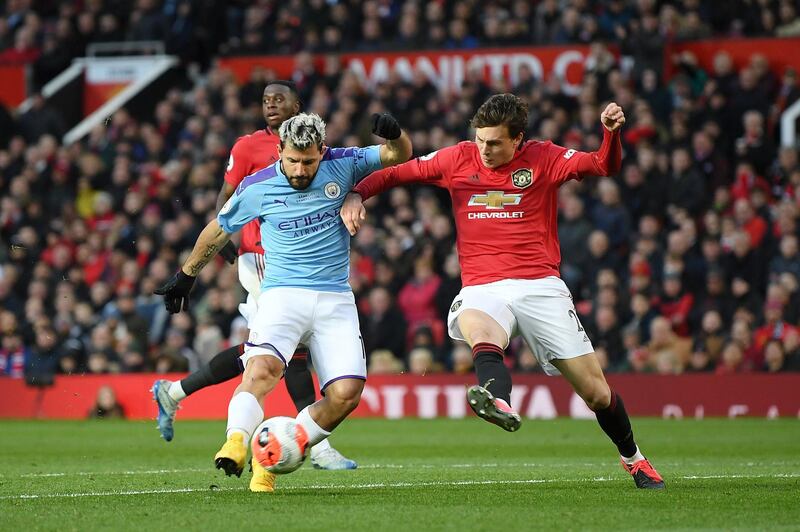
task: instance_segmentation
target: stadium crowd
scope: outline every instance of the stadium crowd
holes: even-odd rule
[[[678,373],[800,370],[800,165],[797,148],[779,148],[775,124],[781,110],[800,97],[795,71],[776,76],[763,56],[754,53],[749,64],[736,71],[730,57],[720,52],[707,72],[689,52],[673,58],[676,75],[668,81],[661,78],[662,46],[667,39],[725,35],[797,35],[796,2],[738,1],[725,10],[711,9],[709,1],[488,1],[477,18],[478,2],[334,1],[232,3],[137,0],[128,16],[125,1],[47,2],[36,12],[26,0],[8,0],[0,20],[0,61],[32,61],[38,82],[45,82],[91,41],[161,38],[187,61],[209,62],[191,89],[170,89],[154,106],[152,117],[133,116],[123,108],[81,142],[63,147],[60,114],[41,100],[22,115],[0,114],[0,373],[44,383],[49,373],[175,371],[194,369],[225,347],[246,340],[246,326],[237,309],[244,296],[234,268],[219,259],[202,271],[190,312],[169,316],[154,290],[176,270],[214,210],[230,147],[237,137],[264,127],[260,103],[262,88],[274,75],[264,67],[243,85],[208,59],[218,52],[297,52],[294,79],[306,109],[327,120],[330,146],[373,144],[366,116],[388,109],[411,134],[416,156],[470,138],[469,118],[488,94],[511,91],[530,100],[528,136],[591,152],[601,143],[599,116],[604,101],[616,101],[626,110],[623,169],[617,178],[568,182],[560,191],[562,276],[572,290],[581,319],[607,371]],[[353,240],[351,278],[372,373],[471,371],[471,349],[448,340],[443,320],[461,285],[448,195],[435,188],[398,188],[369,203],[369,222]],[[469,73],[459,94],[442,94],[421,74],[408,81],[395,77],[369,88],[331,53],[319,68],[306,51],[421,47],[462,47],[532,43],[591,43],[579,94],[563,93],[558,79],[537,80],[527,71],[515,86]],[[507,363],[518,372],[540,371],[529,349],[517,339],[508,347]],[[215,15],[228,26],[199,32],[203,18]]]

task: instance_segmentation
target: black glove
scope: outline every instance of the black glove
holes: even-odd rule
[[[231,264],[234,264],[236,259],[238,256],[237,250],[234,244],[229,240],[225,245],[219,252],[219,255],[223,257],[225,261]]]
[[[180,270],[162,286],[154,290],[155,294],[164,296],[164,300],[167,311],[172,314],[182,311],[187,311],[189,307],[189,295],[193,288],[194,284],[196,278],[188,275]]]
[[[401,136],[401,129],[399,124],[395,118],[391,114],[387,113],[378,114],[376,113],[372,115],[372,133],[387,140],[395,140]]]

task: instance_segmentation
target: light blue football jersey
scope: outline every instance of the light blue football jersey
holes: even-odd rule
[[[379,145],[362,148],[326,148],[317,173],[309,187],[301,192],[291,187],[277,162],[245,178],[219,213],[217,219],[222,229],[228,233],[236,232],[252,219],[260,219],[262,245],[266,251],[265,258],[266,268],[261,286],[262,291],[274,287],[290,287],[337,292],[349,291],[349,254],[350,236],[339,215],[345,196],[361,178],[382,168]]]

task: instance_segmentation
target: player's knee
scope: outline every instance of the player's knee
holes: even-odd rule
[[[583,398],[589,408],[593,411],[603,410],[609,406],[611,401],[611,393],[610,389],[604,380],[601,382],[596,382],[583,396]]]
[[[274,383],[280,380],[284,371],[284,365],[280,360],[272,356],[259,356],[251,359],[247,366],[243,380],[246,383],[269,385]]]
[[[326,397],[334,409],[338,412],[346,415],[353,411],[358,405],[360,401],[361,393],[363,389],[363,383],[359,381],[358,383],[337,383],[337,386],[329,388],[326,392]]]

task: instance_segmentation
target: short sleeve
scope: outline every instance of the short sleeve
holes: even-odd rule
[[[353,153],[354,167],[354,182],[357,182],[371,173],[382,169],[379,144],[370,146],[355,148]]]
[[[231,234],[238,231],[249,222],[260,217],[262,210],[262,206],[263,194],[259,194],[259,185],[252,185],[247,187],[238,187],[236,191],[221,208],[217,216],[217,220],[221,228],[227,233]]]

